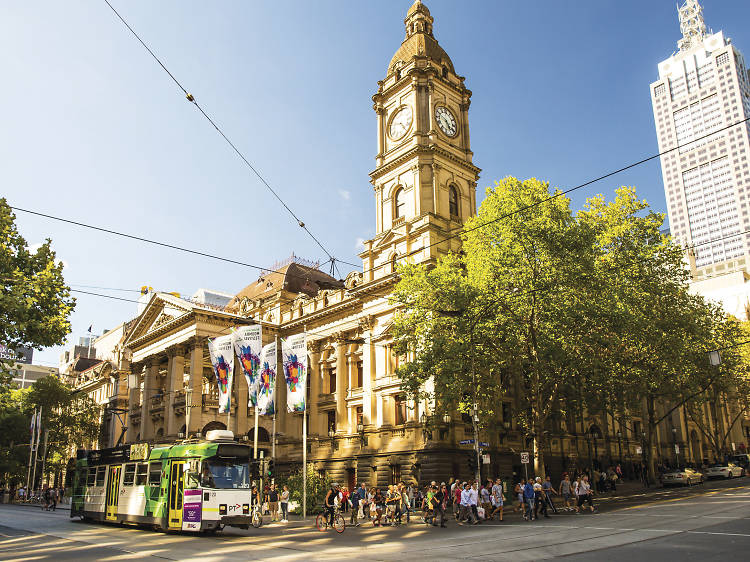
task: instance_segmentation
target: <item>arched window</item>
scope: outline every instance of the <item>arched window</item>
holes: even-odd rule
[[[394,219],[396,219],[405,216],[405,206],[406,208],[405,194],[403,188],[399,188],[394,195]]]
[[[391,259],[391,269],[392,273],[396,273],[397,269],[397,260],[398,256],[395,254],[394,254]]]
[[[456,217],[460,216],[459,213],[459,206],[458,191],[455,186],[451,185],[449,191],[449,207],[450,215]]]

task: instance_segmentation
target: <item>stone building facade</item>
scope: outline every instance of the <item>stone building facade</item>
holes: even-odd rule
[[[205,339],[229,333],[233,326],[261,323],[265,343],[302,332],[307,334],[310,368],[308,395],[308,460],[321,472],[351,486],[358,480],[372,485],[472,476],[473,445],[462,442],[474,437],[471,420],[459,414],[434,419],[427,403],[416,403],[403,396],[396,371],[403,358],[393,353],[390,329],[397,306],[387,300],[396,281],[395,268],[402,260],[432,265],[442,255],[459,249],[460,241],[451,234],[476,212],[476,185],[480,170],[473,163],[469,132],[470,91],[433,34],[434,19],[425,5],[416,0],[404,20],[406,33],[373,97],[377,126],[376,169],[370,173],[375,203],[376,235],[363,245],[363,272],[352,272],[343,280],[334,279],[311,264],[293,258],[273,268],[241,291],[224,308],[182,299],[172,294],[154,293],[124,338],[117,395],[128,404],[126,441],[170,441],[214,428],[227,428],[252,442],[254,414],[244,377],[236,375],[230,416],[218,414],[218,398]],[[574,465],[587,466],[594,456],[602,463],[639,461],[640,432],[636,423],[626,427],[610,417],[552,420],[545,459],[554,473]],[[496,429],[479,434],[490,463],[482,474],[510,476],[512,472],[523,473],[518,453],[529,445],[516,420],[517,404],[511,391],[503,400]],[[285,385],[278,384],[276,428],[276,464],[282,472],[300,464],[302,457],[302,417],[285,411]],[[669,455],[672,439],[679,440],[695,460],[706,456],[705,444],[678,411],[674,418],[679,434],[662,424],[658,454]],[[260,417],[259,444],[267,456],[272,450],[273,418]]]

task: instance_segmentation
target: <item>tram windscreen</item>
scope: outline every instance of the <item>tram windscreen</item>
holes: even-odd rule
[[[201,486],[220,489],[249,488],[250,484],[249,468],[246,459],[228,458],[212,458],[203,461],[201,473]]]

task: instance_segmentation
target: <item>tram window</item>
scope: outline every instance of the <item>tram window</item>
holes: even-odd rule
[[[147,481],[148,469],[148,463],[139,463],[137,466],[136,477],[135,484],[140,486],[145,485]]]
[[[96,472],[96,468],[91,466],[88,470],[87,480],[86,485],[89,486],[94,486],[95,484]]]
[[[106,475],[106,466],[99,466],[97,469],[95,483],[96,486],[104,486],[105,479]]]
[[[123,484],[127,486],[132,486],[134,482],[135,473],[136,465],[133,463],[129,464],[126,464],[124,474]]]
[[[148,484],[152,486],[159,486],[161,482],[161,462],[151,462],[149,465],[149,469]]]

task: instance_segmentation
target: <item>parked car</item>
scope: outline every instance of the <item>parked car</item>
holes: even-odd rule
[[[728,479],[745,475],[745,469],[731,462],[727,463],[717,463],[712,465],[704,472],[707,479],[720,478],[724,478]]]
[[[744,468],[745,468],[747,474],[750,470],[750,455],[746,454],[734,454],[730,456],[729,461]]]
[[[694,484],[702,483],[704,479],[703,474],[691,468],[682,468],[667,472],[662,477],[662,482],[664,487],[676,485],[690,486]]]

